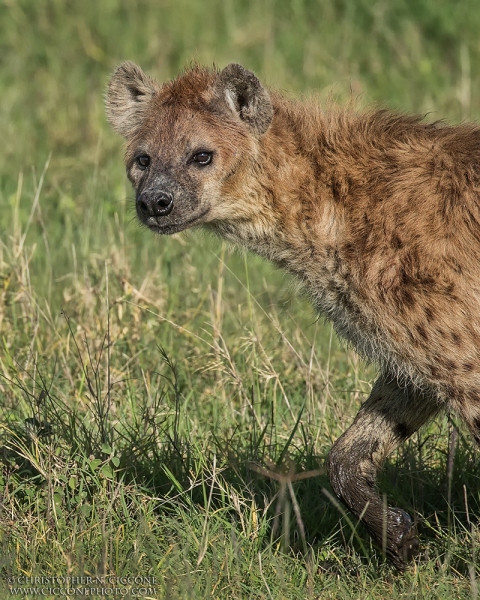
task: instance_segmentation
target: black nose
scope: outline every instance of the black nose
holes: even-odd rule
[[[141,193],[137,200],[137,209],[142,216],[149,217],[167,216],[172,211],[174,202],[173,201],[173,193],[162,191],[150,191],[148,190]]]

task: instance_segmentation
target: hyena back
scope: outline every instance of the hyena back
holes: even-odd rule
[[[107,114],[112,127],[127,139],[126,162],[128,176],[135,189],[137,215],[155,233],[172,234],[193,226],[202,226],[233,243],[257,253],[292,273],[302,284],[318,311],[331,319],[339,335],[355,347],[361,355],[379,365],[381,374],[351,427],[335,443],[326,462],[334,492],[356,516],[362,519],[374,539],[401,570],[419,547],[410,517],[400,509],[385,507],[374,485],[378,468],[387,455],[441,409],[454,409],[463,417],[478,443],[480,436],[480,129],[471,125],[448,126],[381,111],[358,112],[350,108],[334,108],[324,111],[312,102],[296,102],[264,88],[254,74],[233,63],[220,71],[195,66],[173,81],[159,85],[134,64],[126,62],[114,72],[107,93]]]

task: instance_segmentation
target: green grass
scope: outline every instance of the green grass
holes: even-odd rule
[[[322,463],[333,441],[346,429],[368,392],[376,372],[339,343],[331,330],[296,293],[292,280],[253,257],[229,253],[221,243],[198,232],[157,239],[135,225],[131,191],[124,177],[121,140],[108,129],[101,99],[110,72],[122,59],[133,59],[160,79],[172,77],[191,60],[222,66],[233,59],[256,71],[263,80],[294,95],[316,94],[321,102],[332,96],[345,101],[352,93],[369,102],[455,121],[480,117],[480,4],[475,0],[459,3],[429,0],[329,1],[215,0],[207,4],[190,0],[81,2],[0,0],[0,129],[3,138],[0,159],[0,561],[2,597],[9,597],[8,577],[125,576],[156,577],[154,598],[477,598],[478,573],[479,455],[462,428],[453,419],[441,418],[413,438],[389,459],[379,484],[391,500],[421,520],[422,561],[401,576],[385,563],[360,525],[334,502]]]

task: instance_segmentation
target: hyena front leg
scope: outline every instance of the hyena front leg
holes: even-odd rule
[[[375,384],[371,394],[360,410],[351,427],[336,441],[327,459],[327,468],[332,486],[337,496],[357,517],[361,518],[376,543],[386,550],[387,555],[399,570],[404,570],[408,562],[418,551],[418,541],[414,527],[408,514],[401,509],[386,507],[380,496],[375,489],[375,482],[377,470],[385,458],[402,442],[418,429],[424,422],[438,411],[438,404],[433,396],[429,396],[409,387],[400,387],[395,379],[381,376]]]

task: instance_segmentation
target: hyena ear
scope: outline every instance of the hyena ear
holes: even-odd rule
[[[257,77],[251,71],[247,70],[240,65],[231,63],[220,72],[217,83],[219,91],[223,94],[230,109],[236,113],[250,128],[256,135],[261,135],[266,132],[273,118],[273,109],[269,93],[261,84]]]
[[[151,101],[158,89],[156,82],[144,73],[138,65],[128,61],[120,65],[113,74],[108,85],[106,96],[106,111],[108,120],[115,131],[128,138],[133,135],[145,117]]]

